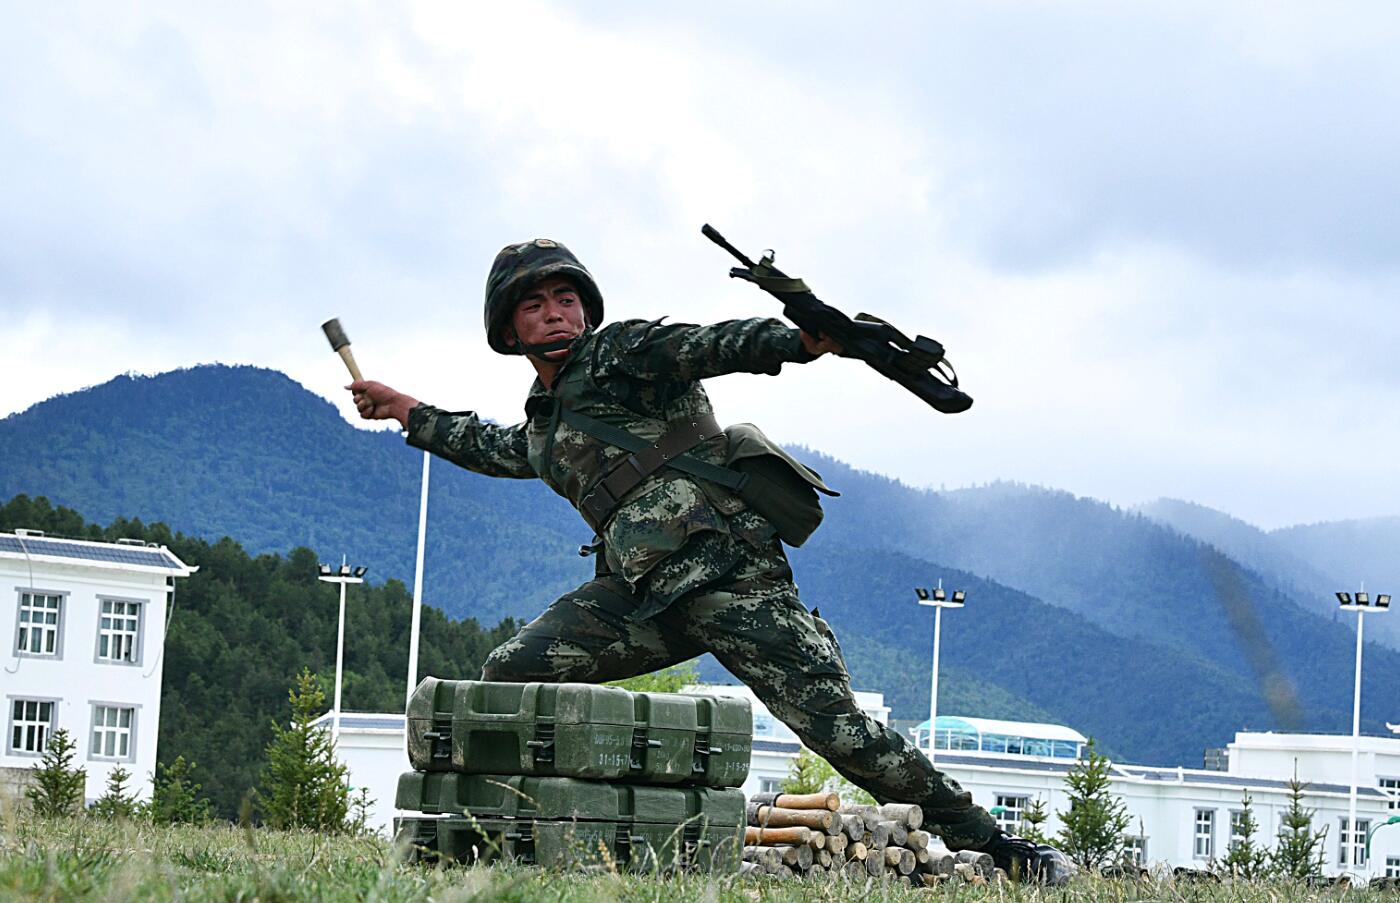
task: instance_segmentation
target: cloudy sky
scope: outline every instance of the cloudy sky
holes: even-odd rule
[[[772,377],[731,376],[710,384],[722,421],[755,420],[773,435],[917,485],[952,488],[1011,478],[1129,505],[1166,495],[1214,506],[1262,526],[1400,513],[1400,366],[1400,277],[1400,7],[1390,4],[1169,2],[914,4],[856,8],[847,3],[534,3],[11,5],[0,33],[0,384],[0,416],[127,371],[150,373],[213,361],[271,366],[343,405],[343,371],[318,330],[323,319],[340,316],[366,373],[437,404],[516,422],[532,371],[486,350],[479,319],[486,267],[501,244],[543,234],[568,242],[600,280],[611,316],[704,321],[777,313],[771,298],[726,276],[730,259],[698,234],[708,221],[745,249],[777,248],[779,264],[852,313],[863,309],[942,340],[976,404],[966,415],[938,415],[855,361],[828,359]]]

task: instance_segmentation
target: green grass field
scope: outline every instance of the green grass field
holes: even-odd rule
[[[820,900],[853,903],[882,900],[1026,901],[1227,901],[1245,903],[1278,903],[1297,900],[1400,900],[1400,895],[1341,889],[1314,890],[1287,884],[1221,886],[1078,879],[1068,887],[1052,891],[1026,887],[949,885],[932,891],[899,888],[880,882],[804,882],[734,877],[634,875],[605,872],[551,872],[528,868],[437,868],[401,865],[390,842],[376,838],[355,838],[233,827],[156,827],[139,823],[113,823],[84,818],[41,820],[9,814],[0,835],[0,901],[141,900],[166,901],[442,901],[652,901],[656,903],[746,903]]]

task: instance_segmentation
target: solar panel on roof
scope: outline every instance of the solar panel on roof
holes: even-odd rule
[[[178,570],[183,570],[181,564],[163,549],[93,545],[49,539],[0,536],[0,551],[67,558],[76,560],[95,561]]]

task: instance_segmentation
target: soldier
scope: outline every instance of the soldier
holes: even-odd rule
[[[525,354],[538,375],[527,396],[524,423],[505,427],[483,422],[473,413],[448,413],[374,381],[356,381],[349,386],[362,419],[397,419],[412,444],[486,476],[539,479],[572,503],[595,531],[596,577],[561,598],[487,657],[484,680],[605,682],[652,671],[710,652],[836,770],[882,802],[916,802],[950,849],[982,849],[1011,874],[1058,883],[1070,873],[1060,852],[1005,834],[953,779],[939,772],[908,740],[866,715],[855,703],[841,650],[827,623],[800,603],[780,536],[798,545],[814,527],[815,490],[829,492],[817,475],[786,456],[756,431],[721,433],[700,380],[735,372],[777,374],[784,363],[808,363],[840,346],[769,318],[698,326],[634,320],[605,324],[603,299],[592,276],[564,245],[541,239],[508,246],[497,255],[486,286],[485,324],[489,347],[502,354]],[[778,464],[766,501],[736,479],[740,454]]]

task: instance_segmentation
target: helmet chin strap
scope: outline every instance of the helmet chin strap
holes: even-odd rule
[[[511,353],[523,355],[540,355],[566,349],[576,341],[578,337],[558,340],[553,342],[538,344],[526,344],[518,341],[511,347]]]

